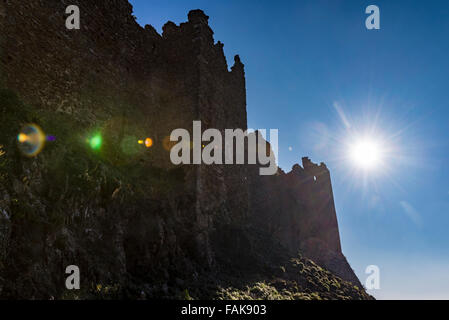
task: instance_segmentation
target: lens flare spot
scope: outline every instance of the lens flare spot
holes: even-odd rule
[[[18,136],[18,141],[21,143],[23,143],[27,141],[28,139],[28,135],[24,134],[25,133],[20,133]]]
[[[166,151],[170,151],[177,143],[176,141],[172,141],[170,140],[170,136],[166,136],[163,140],[162,145],[163,143],[163,147]]]
[[[149,148],[153,146],[153,140],[151,138],[147,138],[145,141],[145,145],[148,149]]]
[[[90,146],[93,150],[99,150],[101,148],[103,140],[101,136],[102,135],[96,134],[98,135],[93,136],[88,142]]]
[[[19,149],[25,156],[32,157],[37,156],[42,150],[45,144],[46,138],[45,134],[40,127],[34,124],[28,124],[23,127],[17,137]]]

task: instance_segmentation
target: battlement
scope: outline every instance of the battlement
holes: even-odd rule
[[[209,16],[206,15],[202,10],[198,9],[194,10],[191,10],[188,14],[188,21],[195,24],[203,24],[208,25]]]
[[[303,167],[306,174],[314,176],[315,180],[317,180],[323,177],[327,178],[329,173],[329,171],[326,165],[322,162],[318,165],[314,163],[307,157],[303,157],[302,160]]]

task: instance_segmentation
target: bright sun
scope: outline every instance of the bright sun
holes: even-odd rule
[[[366,170],[371,170],[376,168],[379,166],[382,159],[382,151],[379,144],[375,140],[368,138],[364,138],[357,141],[351,146],[349,151],[351,160],[360,168]]]

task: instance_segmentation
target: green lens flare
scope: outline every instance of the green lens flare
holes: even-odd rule
[[[99,150],[101,148],[102,142],[102,137],[99,135],[95,135],[97,136],[92,137],[89,142],[90,146],[93,150]]]

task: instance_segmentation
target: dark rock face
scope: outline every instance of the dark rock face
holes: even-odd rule
[[[161,36],[150,26],[141,29],[132,16],[132,8],[126,0],[31,0],[27,1],[4,1],[0,3],[0,114],[7,125],[0,128],[0,297],[13,298],[185,297],[187,287],[194,297],[211,298],[236,294],[218,292],[218,287],[243,289],[263,281],[283,299],[282,289],[299,291],[295,298],[368,298],[341,252],[340,243],[329,172],[323,163],[318,166],[303,158],[303,168],[296,165],[290,173],[264,177],[258,175],[256,166],[236,165],[197,165],[176,167],[170,162],[168,137],[175,128],[186,128],[192,134],[192,121],[201,120],[203,129],[247,128],[245,78],[243,65],[238,56],[229,71],[223,51],[223,44],[214,42],[207,16],[200,10],[190,11],[187,22],[178,26],[168,21]],[[21,125],[35,121],[48,133],[57,136],[56,143],[48,145],[38,157],[30,159],[22,157],[16,147],[15,138]],[[72,264],[78,265],[82,273],[80,293],[68,292],[65,288],[65,267]],[[81,11],[81,30],[65,29],[65,7],[78,4]],[[91,132],[101,132],[105,141],[100,152],[87,151],[83,142]],[[137,149],[132,142],[149,135],[155,143],[150,150]],[[287,284],[272,279],[273,275],[286,278]],[[261,297],[249,294],[244,297]]]

